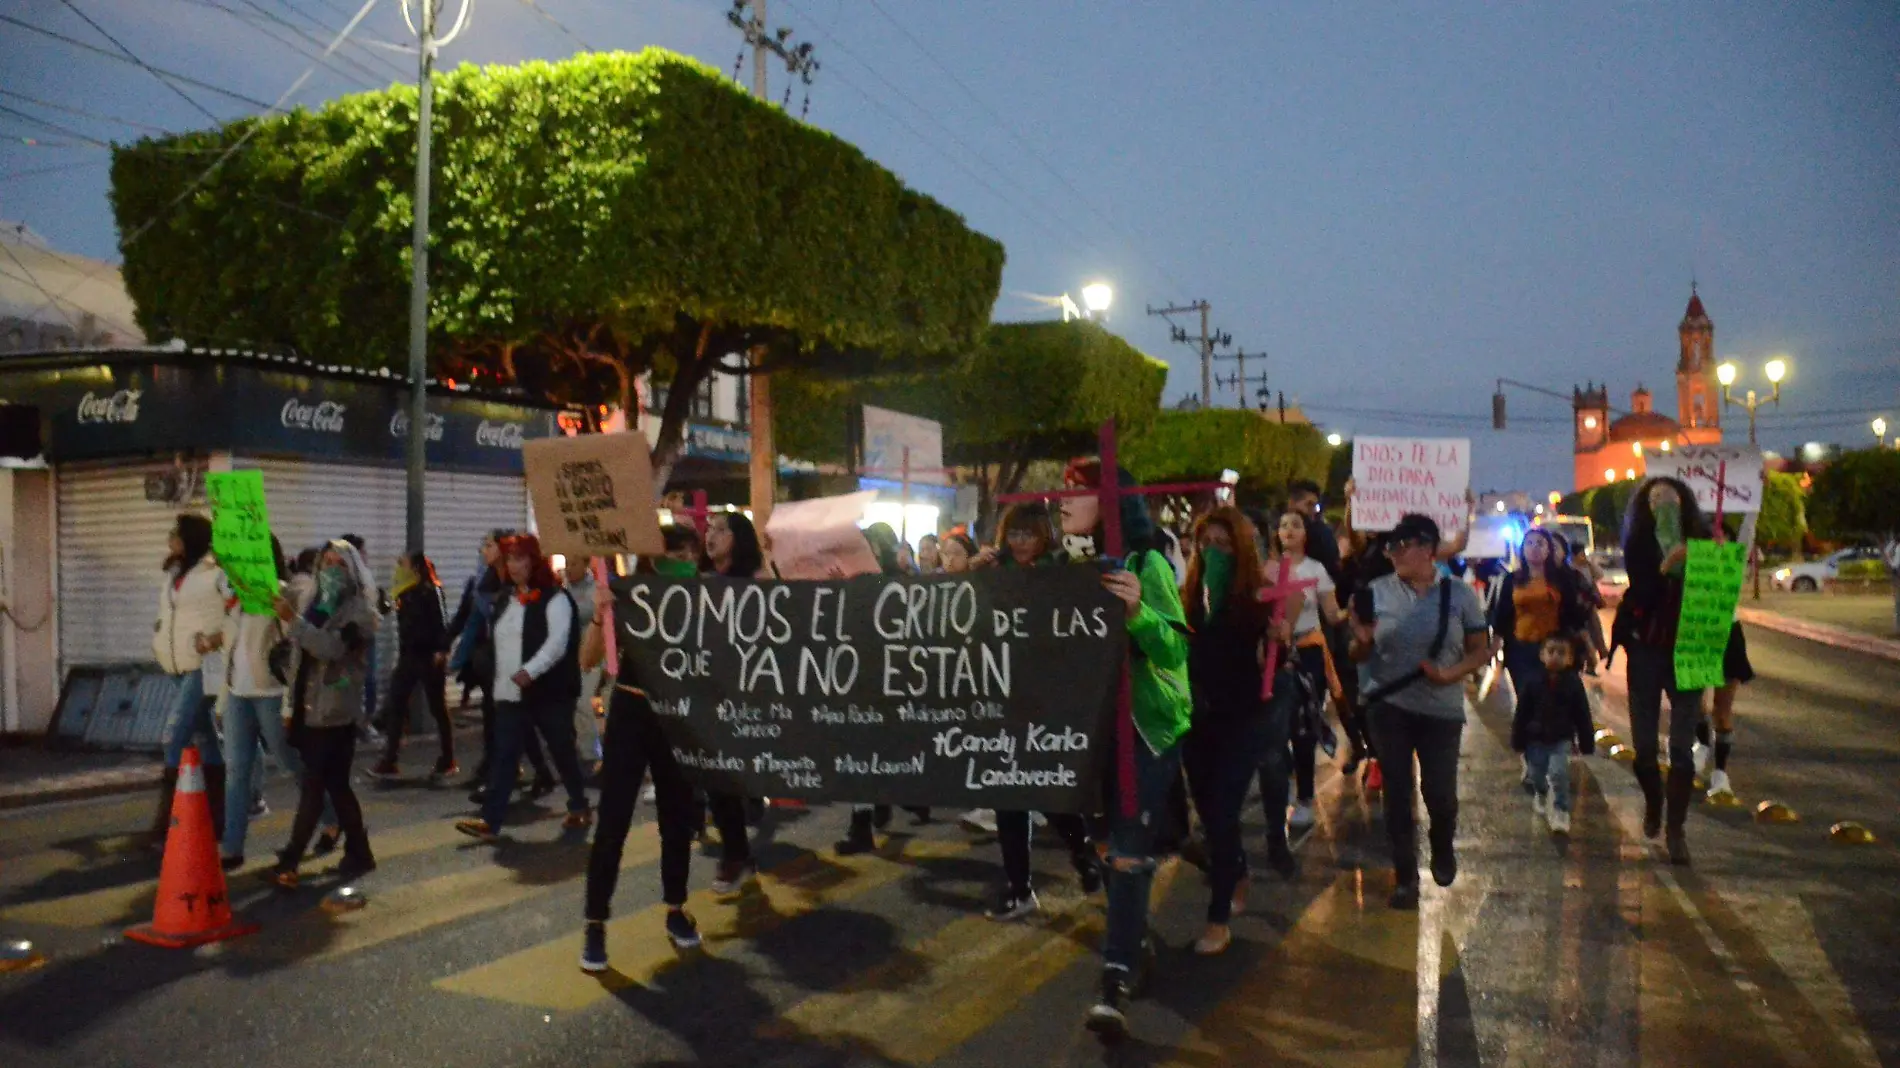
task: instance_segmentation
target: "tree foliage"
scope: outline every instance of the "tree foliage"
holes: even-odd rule
[[[1863,537],[1884,538],[1900,535],[1900,450],[1871,448],[1845,452],[1814,475],[1807,509],[1816,533],[1829,540],[1846,540]]]
[[[1137,432],[1155,417],[1168,368],[1095,323],[1076,321],[992,324],[980,344],[950,368],[934,373],[838,382],[810,372],[774,379],[779,450],[806,460],[841,462],[847,458],[850,425],[860,405],[869,404],[941,421],[946,462],[978,468],[986,511],[992,494],[1017,491],[1030,462],[1094,452],[1099,424],[1113,417],[1124,435]]]
[[[1238,472],[1242,489],[1270,495],[1291,479],[1300,478],[1324,484],[1334,452],[1317,429],[1307,424],[1281,424],[1257,412],[1239,408],[1160,412],[1146,429],[1128,436],[1121,453],[1123,463],[1138,480],[1147,483],[1216,478],[1228,468]]]
[[[429,313],[432,356],[439,374],[506,377],[555,400],[629,404],[634,377],[650,369],[670,378],[670,401],[656,451],[671,457],[695,387],[737,352],[762,369],[823,367],[833,372],[879,372],[954,358],[980,340],[1001,279],[1003,249],[842,141],[748,95],[705,65],[658,49],[439,73],[435,86]],[[398,86],[275,117],[118,147],[114,154],[111,197],[122,234],[151,229],[123,248],[125,279],[147,336],[289,345],[316,359],[355,366],[395,366],[406,352],[417,90]],[[207,163],[248,131],[250,141],[194,189],[190,185]]]
[[[1776,471],[1769,471],[1763,497],[1762,508],[1756,527],[1756,540],[1759,545],[1793,551],[1799,549],[1809,526],[1803,491],[1798,476]]]

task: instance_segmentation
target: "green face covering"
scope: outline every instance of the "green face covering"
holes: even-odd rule
[[[698,568],[690,561],[677,560],[669,557],[661,557],[654,560],[654,568],[656,573],[664,577],[680,579],[691,578],[698,574]]]
[[[321,570],[318,575],[318,593],[316,607],[326,615],[333,613],[341,600],[346,581],[346,572],[341,566],[333,566]]]
[[[1654,507],[1657,543],[1663,557],[1666,558],[1683,543],[1680,505],[1676,503],[1668,503]]]
[[[1235,560],[1233,554],[1220,548],[1210,546],[1201,549],[1203,572],[1202,579],[1206,610],[1209,617],[1216,615],[1226,606],[1232,587]]]

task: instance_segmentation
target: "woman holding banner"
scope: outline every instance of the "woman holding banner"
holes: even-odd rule
[[[1125,1004],[1142,981],[1154,954],[1148,931],[1150,893],[1158,861],[1155,841],[1180,769],[1182,739],[1188,729],[1193,704],[1188,677],[1188,637],[1174,570],[1160,550],[1155,528],[1141,496],[1120,496],[1119,511],[1126,558],[1101,560],[1103,587],[1126,608],[1126,630],[1130,645],[1127,665],[1133,751],[1113,756],[1133,762],[1132,816],[1125,814],[1121,798],[1112,799],[1108,820],[1111,831],[1107,862],[1107,916],[1101,996],[1087,1015],[1087,1027],[1113,1039],[1126,1033]],[[1062,530],[1066,535],[1093,535],[1098,546],[1105,545],[1100,497],[1078,496],[1062,499]],[[1072,463],[1064,479],[1073,488],[1100,489],[1106,477],[1132,489],[1135,481],[1123,470],[1104,471],[1098,460]]]
[[[610,694],[603,748],[599,817],[590,852],[586,879],[582,971],[599,974],[609,967],[605,928],[637,797],[647,774],[651,773],[661,844],[661,879],[667,937],[677,949],[691,949],[701,944],[695,921],[685,910],[692,851],[700,817],[694,789],[683,775],[635,672],[634,661],[623,644]],[[693,561],[698,542],[690,528],[670,526],[663,528],[667,552],[662,558],[641,562],[641,572],[690,580],[698,571]],[[607,585],[597,585],[589,609],[592,613],[580,646],[580,666],[589,671],[605,659],[604,629],[614,604],[614,593]],[[735,829],[729,824],[721,828],[742,843],[745,839],[742,820]]]
[[[1231,942],[1231,914],[1244,910],[1250,878],[1241,832],[1241,813],[1256,770],[1261,773],[1269,826],[1270,860],[1276,870],[1289,879],[1297,869],[1285,835],[1289,724],[1294,693],[1288,660],[1282,660],[1273,701],[1263,701],[1263,643],[1270,638],[1271,613],[1258,599],[1263,574],[1256,548],[1256,528],[1236,507],[1221,507],[1195,524],[1183,595],[1190,637],[1189,674],[1193,682],[1193,725],[1183,744],[1183,763],[1205,833],[1211,888],[1206,931],[1193,947],[1201,956],[1223,953]],[[1284,622],[1271,637],[1284,645],[1292,633]]]
[[[978,556],[984,565],[1008,569],[1066,565],[1067,556],[1055,548],[1055,531],[1047,506],[1039,502],[1025,502],[1010,507],[1000,525],[997,545]],[[1025,811],[995,811],[993,817],[1005,874],[1005,885],[985,916],[1000,922],[1014,921],[1035,913],[1040,906],[1032,885],[1031,858],[1031,815]],[[1084,818],[1077,814],[1046,814],[1047,823],[1064,838],[1085,893],[1093,893],[1101,886],[1101,876]],[[981,811],[964,815],[964,823],[980,824]]]
[[[1690,862],[1685,833],[1687,811],[1694,788],[1694,741],[1702,715],[1703,690],[1683,690],[1676,686],[1674,658],[1689,540],[1713,536],[1691,490],[1676,478],[1650,478],[1632,498],[1622,534],[1629,585],[1612,625],[1612,646],[1628,649],[1626,668],[1635,773],[1645,795],[1644,835],[1653,839],[1667,826],[1666,844],[1671,863],[1685,866]],[[1670,704],[1669,742],[1670,772],[1665,786],[1658,763],[1658,735],[1665,692]]]

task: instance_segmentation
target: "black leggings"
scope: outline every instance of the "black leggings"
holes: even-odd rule
[[[1027,895],[1031,888],[1031,865],[1030,856],[1031,832],[1029,812],[1008,810],[995,812],[998,842],[1010,891],[1017,896]],[[1048,824],[1058,832],[1070,849],[1072,859],[1085,860],[1090,844],[1087,824],[1082,816],[1070,814],[1045,814]]]
[[[676,907],[685,904],[693,841],[701,814],[694,790],[677,764],[647,698],[615,685],[610,699],[604,738],[598,820],[589,857],[585,893],[585,920],[603,922],[608,919],[626,839],[642,783],[649,770],[652,775],[661,841],[661,874],[664,904]],[[749,863],[750,855],[742,805],[713,804],[713,814],[722,836],[727,863]]]
[[[400,656],[392,675],[384,714],[387,742],[382,759],[392,764],[396,762],[402,737],[408,724],[410,698],[415,688],[420,686],[426,703],[438,730],[440,751],[437,768],[445,769],[454,763],[453,748],[453,732],[445,701],[445,672],[431,653],[405,653]]]
[[[322,728],[298,727],[294,742],[306,764],[300,780],[300,797],[289,840],[280,857],[281,867],[294,870],[300,862],[323,812],[325,794],[331,799],[344,839],[345,856],[367,858],[370,851],[361,807],[350,782],[356,742],[356,728],[353,724]]]

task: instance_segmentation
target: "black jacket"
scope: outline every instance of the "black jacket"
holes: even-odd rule
[[[573,611],[565,650],[555,665],[524,688],[523,703],[577,702],[582,688],[578,653],[586,620],[565,589],[556,587],[542,591],[542,596],[522,606],[525,611],[522,630],[522,658],[524,662],[543,646],[548,636],[548,607],[557,598],[566,600]],[[491,619],[499,619],[508,599],[515,595],[513,587],[502,591],[492,603]]]
[[[1517,706],[1513,721],[1511,741],[1513,750],[1522,753],[1530,744],[1557,745],[1575,739],[1581,752],[1586,755],[1594,753],[1594,731],[1588,698],[1580,675],[1574,671],[1544,675],[1536,684],[1517,694]]]
[[[1252,604],[1243,609],[1230,604],[1208,619],[1201,604],[1186,606],[1190,630],[1188,668],[1194,702],[1194,719],[1245,719],[1259,714],[1265,709],[1260,697],[1264,670],[1258,652],[1268,630],[1269,613]],[[1282,655],[1283,667],[1289,659]]]
[[[1625,566],[1629,584],[1617,609],[1612,626],[1613,644],[1618,646],[1641,645],[1664,649],[1673,649],[1682,598],[1682,576],[1663,573],[1662,566],[1663,555],[1654,538],[1645,536],[1631,539],[1625,547]]]
[[[430,657],[448,651],[450,630],[444,624],[444,602],[440,586],[432,583],[420,583],[395,597],[395,608],[398,624],[399,650],[405,656]]]

